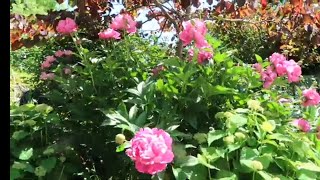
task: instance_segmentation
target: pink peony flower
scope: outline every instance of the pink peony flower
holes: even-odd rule
[[[40,76],[40,79],[43,80],[53,80],[55,76],[54,73],[48,73],[42,72]]]
[[[110,26],[113,30],[125,30],[129,33],[131,34],[136,32],[136,24],[137,24],[130,15],[126,14],[122,15],[121,13],[120,15],[116,16],[112,22]]]
[[[180,33],[179,37],[183,43],[184,47],[185,46],[189,44],[194,40],[197,48],[209,47],[209,45],[205,38],[205,33],[206,35],[207,30],[206,26],[204,22],[198,19],[193,19],[195,20],[186,21],[182,23],[184,30]],[[191,23],[194,22],[194,25]]]
[[[48,63],[52,63],[57,59],[53,56],[47,56],[45,59],[45,61],[50,62]]]
[[[69,68],[64,68],[64,73],[67,74],[71,74],[71,69]]]
[[[264,70],[262,73],[262,76],[261,77],[264,82],[264,88],[269,88],[277,77],[277,73],[274,70],[272,66],[268,66],[265,72]]]
[[[259,63],[255,63],[254,65],[253,63],[253,68],[259,73],[261,74],[263,72],[262,65]]]
[[[299,119],[297,119],[292,122],[292,124],[304,132],[309,132],[311,130],[311,126],[310,126],[309,122],[301,118]]]
[[[320,103],[320,96],[318,92],[314,89],[307,89],[303,91],[304,100],[305,101],[301,104],[306,107],[309,106],[314,106]]]
[[[47,62],[49,61],[44,61],[41,65],[41,69],[51,68],[49,67],[51,67],[51,63]]]
[[[100,39],[109,39],[113,38],[116,39],[120,39],[120,33],[110,28],[107,28],[109,29],[102,31],[104,32],[101,32],[98,34]]]
[[[126,154],[135,162],[135,166],[138,171],[142,173],[151,174],[153,175],[166,169],[168,163],[172,162],[174,158],[174,155],[172,151],[172,139],[169,134],[161,129],[154,128],[150,129],[149,127],[140,129],[130,141],[131,147],[126,150]]]
[[[59,50],[55,52],[55,56],[58,57],[62,57],[64,55],[64,51],[60,50]]]
[[[293,60],[289,60],[291,61],[286,61],[285,64],[288,77],[288,81],[291,83],[292,82],[298,82],[300,79],[300,77],[302,73],[301,67]]]
[[[199,54],[198,55],[198,63],[201,64],[205,62],[206,61],[207,61],[213,57],[213,56],[212,52],[204,50],[200,50]]]
[[[285,56],[281,54],[277,53],[273,53],[269,58],[270,60],[273,64],[278,75],[278,76],[282,76],[286,74],[286,67],[285,62],[287,61]]]
[[[59,21],[57,26],[56,28],[57,32],[61,33],[62,34],[69,34],[77,31],[78,26],[77,25],[74,20],[70,18],[66,18],[65,20],[61,20]]]

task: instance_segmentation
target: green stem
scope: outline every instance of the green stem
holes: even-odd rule
[[[255,172],[256,174],[255,170],[253,173],[252,180],[255,180]]]
[[[61,180],[61,178],[65,167],[64,165],[61,171],[59,176],[59,180]]]
[[[211,180],[212,179],[211,175],[210,168],[206,168],[208,169],[209,180]]]

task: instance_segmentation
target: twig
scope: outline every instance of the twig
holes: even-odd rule
[[[173,25],[176,30],[176,34],[180,34],[180,29],[178,24],[168,13],[164,8],[162,4],[159,4],[161,3],[157,0],[154,0],[155,5],[160,8],[160,9],[162,12],[166,17]],[[182,58],[182,51],[183,45],[181,40],[179,39],[178,43],[177,44],[176,55],[180,58]]]

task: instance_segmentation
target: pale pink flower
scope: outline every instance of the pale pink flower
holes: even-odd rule
[[[311,126],[308,121],[305,120],[301,118],[299,119],[297,119],[292,122],[292,124],[298,128],[302,131],[305,132],[309,132],[311,130]]]
[[[172,151],[172,139],[168,133],[161,129],[155,128],[151,129],[147,127],[148,128],[143,128],[139,130],[131,140],[130,143],[131,147],[126,150],[126,154],[135,162],[135,166],[138,171],[142,173],[151,174],[153,175],[166,169],[168,163],[172,162],[174,158],[174,155]]]
[[[314,89],[307,89],[303,91],[304,100],[305,101],[301,104],[306,107],[307,106],[314,106],[320,103],[320,96],[318,92]]]
[[[136,24],[137,24],[130,15],[126,14],[122,15],[121,13],[120,15],[116,16],[112,22],[110,26],[113,30],[125,30],[129,33],[131,34],[136,32]]]
[[[55,56],[58,57],[62,57],[64,55],[64,51],[60,50],[59,50],[55,52]]]
[[[44,61],[41,65],[41,69],[50,68],[51,67],[51,63],[47,62],[49,61]]]
[[[64,55],[69,56],[73,54],[74,53],[70,50],[64,50]]]
[[[262,76],[261,77],[264,82],[264,88],[269,88],[277,77],[277,73],[274,70],[272,66],[268,66],[266,70],[262,72]]]
[[[57,59],[53,56],[47,56],[45,59],[45,61],[50,62],[48,63],[52,63]]]
[[[191,43],[194,38],[194,31],[195,31],[193,26],[190,21],[185,21],[187,22],[182,22],[182,24],[184,28],[184,29],[180,34],[180,38],[183,43],[184,47],[185,46]]]
[[[262,65],[259,63],[255,63],[254,65],[253,63],[253,68],[259,73],[261,74],[263,72]]]
[[[98,33],[100,39],[112,39],[110,38],[116,39],[120,39],[120,33],[110,28],[107,28],[109,29],[103,31],[103,32]]]
[[[64,68],[64,74],[71,74],[71,69],[69,68]]]
[[[42,72],[40,76],[40,79],[43,80],[53,80],[55,76],[55,74],[54,73],[50,73]]]
[[[59,21],[57,26],[56,28],[57,32],[61,33],[62,34],[69,34],[77,31],[78,27],[74,20],[70,18],[66,18],[65,20],[61,20]]]
[[[302,73],[301,67],[293,60],[289,60],[291,61],[286,61],[285,64],[288,78],[288,82],[298,82],[300,79],[300,77]]]

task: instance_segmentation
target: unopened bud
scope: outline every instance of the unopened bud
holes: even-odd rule
[[[244,137],[246,137],[244,133],[240,132],[236,132],[235,135],[237,139],[242,140],[246,138]]]
[[[226,137],[224,137],[223,140],[226,144],[233,144],[234,142],[234,136],[232,135]]]
[[[115,138],[115,142],[118,144],[123,144],[126,140],[125,136],[122,134],[117,134]]]
[[[263,169],[263,166],[261,162],[259,161],[254,160],[253,162],[252,160],[252,167],[254,170],[258,170],[258,171]]]

